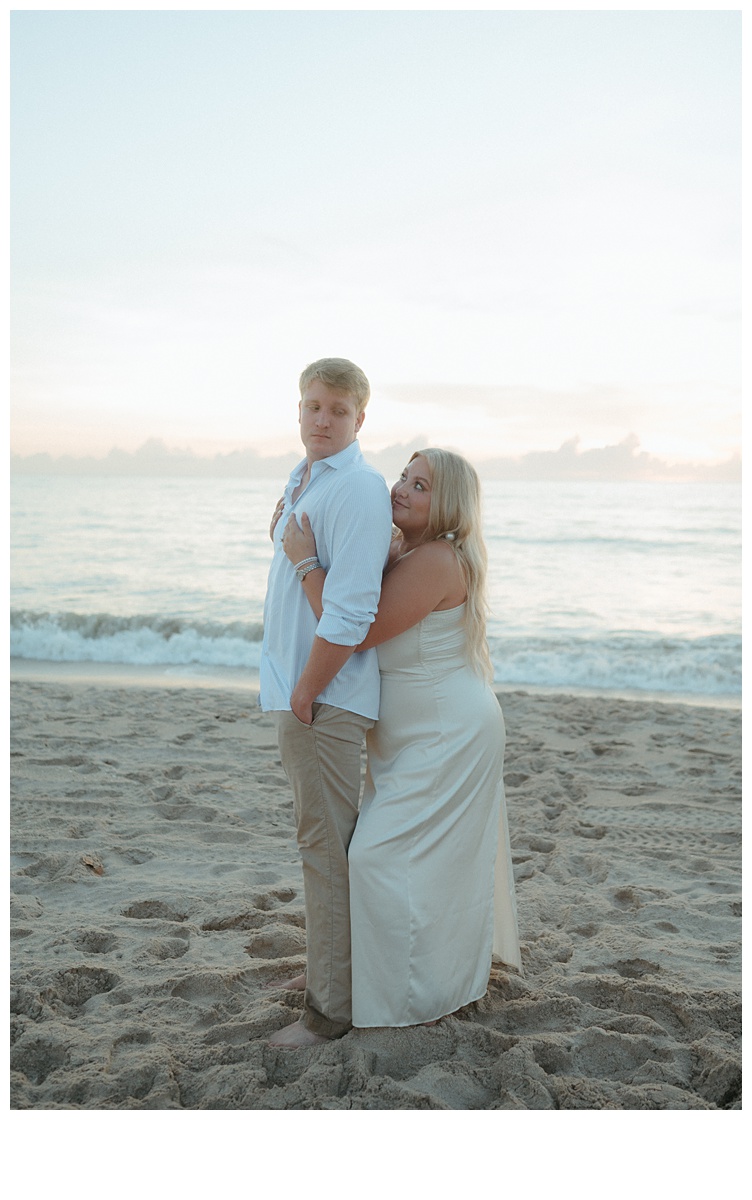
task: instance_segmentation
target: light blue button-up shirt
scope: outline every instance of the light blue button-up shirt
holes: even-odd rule
[[[265,711],[290,709],[290,696],[303,671],[316,635],[336,645],[357,646],[365,637],[378,608],[383,568],[387,559],[392,530],[390,493],[382,476],[364,460],[356,440],[338,454],[312,463],[309,483],[293,505],[292,496],[305,474],[306,458],[292,472],[284,494],[285,506],[274,533],[274,555],[270,569],[264,612],[264,633],[260,672],[260,704]],[[374,719],[378,717],[380,685],[376,650],[372,649],[352,656],[316,700]],[[318,559],[327,572],[323,593],[323,614],[318,622],[282,546],[283,529],[293,511],[299,522],[304,511],[309,517],[316,542]]]

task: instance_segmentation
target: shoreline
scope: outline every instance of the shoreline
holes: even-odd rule
[[[61,680],[115,687],[144,687],[189,688],[236,691],[258,695],[259,675],[257,670],[198,665],[174,666],[160,664],[146,665],[97,662],[55,662],[46,660],[10,658],[10,682],[24,680],[54,683]],[[587,699],[615,699],[641,703],[653,703],[741,711],[743,697],[702,695],[621,689],[605,690],[567,687],[547,687],[529,684],[508,684],[495,682],[490,686],[500,699],[513,693],[534,696],[569,696]]]
[[[137,684],[59,673],[54,680],[15,677],[11,689],[11,1107],[17,1109],[392,1109],[735,1109],[740,1107],[741,714],[736,710],[610,698],[501,692],[507,735],[504,771],[518,906],[524,976],[493,967],[486,997],[432,1028],[354,1030],[335,1043],[292,1053],[269,1048],[268,1035],[299,1016],[300,995],[267,984],[298,973],[305,965],[305,915],[290,792],[278,755],[272,720],[253,703],[253,688]]]

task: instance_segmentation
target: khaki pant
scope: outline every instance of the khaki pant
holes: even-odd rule
[[[361,773],[361,748],[366,731],[373,726],[374,720],[325,704],[313,704],[313,725],[303,725],[291,711],[274,712],[282,764],[293,790],[298,843],[302,859],[306,917],[307,963],[304,1023],[310,1031],[332,1038],[343,1035],[351,1026],[351,969],[349,883],[347,853],[358,815]]]

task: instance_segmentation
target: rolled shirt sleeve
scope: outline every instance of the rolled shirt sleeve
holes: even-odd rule
[[[336,489],[337,494],[331,498],[326,520],[327,534],[325,547],[320,548],[319,558],[327,572],[322,598],[323,610],[317,629],[317,636],[336,645],[357,646],[364,640],[377,612],[384,566],[387,559],[392,531],[391,503],[389,493],[381,479],[374,474],[364,472],[349,479],[347,488]]]

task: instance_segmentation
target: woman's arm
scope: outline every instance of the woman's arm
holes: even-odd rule
[[[307,599],[317,619],[321,618],[323,611],[323,591],[326,573],[320,565],[306,574],[302,581],[302,586]]]
[[[316,555],[316,543],[307,514],[301,513],[301,524],[298,524],[295,514],[291,514],[284,531],[282,544],[285,553],[293,565]],[[320,620],[323,610],[322,596],[326,573],[322,567],[318,566],[303,577],[302,584],[306,597],[316,617]]]
[[[448,607],[461,604],[467,596],[455,552],[447,543],[434,541],[418,547],[398,561],[384,577],[378,611],[365,639],[356,649],[360,651],[376,646],[407,630],[441,605]],[[293,565],[316,554],[316,545],[307,514],[301,514],[301,524],[292,513],[283,534],[283,549]],[[322,598],[326,572],[320,567],[307,573],[302,582],[306,598],[318,619],[323,610]]]
[[[452,548],[445,542],[434,541],[419,546],[401,559],[384,577],[378,611],[367,636],[358,647],[359,651],[371,648],[403,633],[439,607],[453,607],[462,603],[467,596],[458,561]]]

